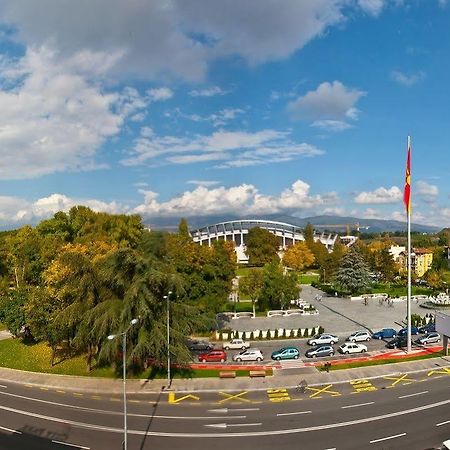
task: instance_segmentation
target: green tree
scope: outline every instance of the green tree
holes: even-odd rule
[[[308,245],[312,244],[314,241],[314,236],[315,232],[314,227],[311,223],[308,222],[304,230],[304,236],[305,240]]]
[[[370,286],[369,268],[363,257],[356,247],[352,247],[342,259],[338,270],[335,276],[335,281],[340,287],[342,289],[352,294],[354,294],[362,291]]]
[[[299,295],[300,289],[295,273],[286,273],[282,265],[276,260],[265,266],[263,270],[264,282],[260,294],[258,304],[260,310],[264,310],[268,308],[275,309],[285,308],[289,306],[291,301],[297,299]]]
[[[279,260],[277,253],[280,245],[278,239],[274,234],[267,230],[259,227],[254,227],[249,230],[246,241],[246,245],[247,249],[246,252],[249,259],[249,265],[261,266],[274,260]]]
[[[26,303],[28,294],[26,290],[22,288],[9,291],[9,292],[0,299],[0,320],[5,324],[7,328],[14,336],[18,336],[22,328],[26,323],[24,307]]]
[[[190,234],[187,220],[184,218],[183,217],[180,221],[178,228],[178,234],[183,237],[187,239],[190,239]]]
[[[297,271],[301,271],[311,266],[315,262],[315,258],[312,252],[308,246],[305,242],[299,242],[294,245],[290,247],[284,252],[283,259],[283,264],[288,267],[292,269]]]
[[[239,278],[239,290],[242,295],[246,295],[251,299],[252,303],[253,310],[253,314],[255,314],[255,307],[258,300],[260,296],[264,281],[264,278],[262,269],[253,269],[245,276]]]

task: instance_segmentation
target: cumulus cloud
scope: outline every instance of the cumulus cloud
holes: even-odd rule
[[[23,57],[13,61],[9,60],[0,67],[0,76],[7,81],[7,87],[0,88],[0,154],[2,161],[0,168],[0,178],[5,179],[29,178],[66,170],[81,170],[98,167],[95,158],[96,153],[106,140],[118,134],[127,116],[136,113],[147,104],[135,89],[126,88],[120,93],[105,92],[89,75],[89,70],[98,60],[99,66],[91,76],[98,76],[99,67],[107,67],[108,57],[103,54],[93,54],[84,52],[62,62],[55,52],[45,46],[38,48],[29,48]]]
[[[169,99],[173,97],[174,93],[171,89],[166,87],[161,87],[163,88],[154,88],[147,91],[149,97],[151,101],[157,102],[158,101],[164,101]]]
[[[221,183],[219,181],[209,180],[189,180],[188,179],[187,184],[192,184],[194,185],[207,187],[214,186]]]
[[[377,204],[398,203],[403,197],[403,193],[397,186],[393,186],[389,189],[382,187],[378,188],[371,192],[362,192],[357,195],[354,199],[355,203],[370,204]]]
[[[235,119],[240,115],[246,112],[244,109],[238,108],[225,108],[215,113],[206,116],[202,116],[198,114],[185,114],[178,108],[174,111],[174,115],[186,119],[196,122],[209,122],[215,127],[223,126],[227,124]]]
[[[213,87],[202,89],[196,89],[189,91],[189,95],[193,97],[204,97],[221,96],[225,95],[229,93],[229,91],[224,90],[218,86],[213,86]]]
[[[46,197],[40,198],[34,201],[30,201],[22,198],[16,197],[0,196],[0,224],[17,226],[18,224],[33,223],[53,216],[56,212],[61,211],[68,212],[73,206],[82,205],[87,206],[97,212],[105,212],[113,214],[128,212],[129,208],[116,202],[112,202],[108,203],[97,199],[75,199],[59,193],[54,193]]]
[[[221,168],[239,167],[289,161],[302,157],[309,157],[323,155],[323,151],[312,145],[305,143],[294,143],[290,138],[290,133],[268,129],[252,133],[240,131],[230,131],[220,130],[209,135],[197,136],[193,138],[170,136],[158,136],[148,127],[142,127],[141,136],[136,140],[133,148],[129,150],[129,156],[121,162],[125,165],[130,166],[145,164],[186,164],[219,160],[225,162],[214,167]]]
[[[316,90],[307,92],[306,94],[289,103],[287,108],[293,118],[297,119],[314,120],[316,125],[321,127],[337,125],[337,121],[343,121],[349,119],[357,119],[359,112],[355,106],[359,99],[367,94],[357,89],[348,88],[339,81],[333,81],[332,83],[326,82],[319,85]],[[341,129],[346,126],[341,123],[339,125]]]
[[[415,193],[419,196],[427,198],[432,200],[436,198],[438,196],[439,192],[438,187],[435,185],[430,184],[425,181],[420,180],[415,183],[415,189],[416,187]]]
[[[381,12],[385,5],[386,1],[384,0],[358,0],[358,4],[362,10],[369,14],[374,16],[378,16]]]
[[[147,0],[128,2],[121,0],[97,0],[93,2],[80,2],[69,0],[42,0],[38,2],[19,0],[3,0],[0,5],[1,18],[15,29],[14,38],[26,45],[33,42],[42,45],[52,40],[65,57],[84,49],[107,54],[120,51],[123,56],[112,69],[115,74],[154,79],[169,76],[197,81],[204,79],[209,62],[224,57],[239,56],[250,64],[258,64],[287,57],[313,39],[323,34],[327,28],[345,20],[343,11],[348,2],[341,0],[286,0],[279,2],[264,0],[259,1],[256,9],[253,2],[230,0],[226,2],[212,2],[208,0],[175,0],[162,2]]]
[[[392,71],[391,74],[392,79],[403,86],[410,87],[417,83],[425,78],[425,73],[421,71],[417,73],[408,75],[403,73],[399,71]]]
[[[327,200],[323,195],[310,195],[310,185],[301,180],[297,180],[288,188],[281,192],[279,196],[262,195],[255,186],[250,184],[244,184],[227,188],[222,186],[209,189],[205,186],[199,186],[191,191],[187,191],[180,195],[164,202],[159,202],[157,193],[153,191],[140,191],[144,196],[144,202],[132,211],[145,217],[156,216],[171,216],[194,215],[206,216],[216,214],[266,214],[306,210],[315,206],[326,204]]]

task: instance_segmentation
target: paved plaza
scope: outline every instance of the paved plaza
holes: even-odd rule
[[[367,329],[372,332],[382,328],[390,327],[398,329],[406,317],[406,301],[400,302],[394,302],[392,307],[385,302],[380,305],[377,299],[369,299],[366,306],[361,300],[353,301],[347,298],[325,296],[323,292],[309,285],[302,285],[301,298],[317,308],[319,315],[313,316],[301,316],[275,317],[269,318],[259,317],[252,319],[245,318],[230,320],[227,325],[233,329],[240,331],[250,331],[258,329],[271,329],[280,328],[293,329],[317,326],[321,326],[328,332],[334,332],[340,334],[347,334],[358,329]],[[431,311],[421,307],[416,302],[412,301],[412,312],[423,316]],[[314,300],[317,294],[322,295],[322,301]]]

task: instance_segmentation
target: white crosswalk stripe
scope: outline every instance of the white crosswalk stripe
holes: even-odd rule
[[[304,362],[300,359],[296,359],[298,360],[284,360],[280,361],[281,369],[301,368],[306,367]]]

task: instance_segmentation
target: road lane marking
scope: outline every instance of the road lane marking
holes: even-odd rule
[[[3,385],[0,385],[0,388],[5,389],[7,389],[7,386]]]
[[[308,414],[313,412],[311,411],[300,411],[298,412],[281,413],[277,413],[277,416],[284,416],[295,415]]]
[[[298,428],[278,430],[255,431],[218,433],[190,433],[182,432],[178,433],[161,431],[136,430],[130,429],[128,431],[129,435],[149,436],[185,438],[198,438],[239,437],[254,437],[295,434],[325,430],[333,428],[339,428],[392,418],[398,418],[400,410],[382,415],[367,417],[350,421],[326,424],[302,428]],[[123,427],[117,428],[64,419],[12,408],[0,405],[0,410],[35,418],[46,420],[51,422],[62,423],[76,427],[119,434],[123,434]],[[402,415],[415,413],[450,404],[450,398],[439,402],[433,403],[410,409],[404,409],[400,411]]]
[[[203,426],[213,428],[218,428],[225,429],[231,427],[243,427],[256,426],[260,426],[263,424],[261,423],[243,423],[233,424],[222,423],[218,424],[208,424]]]
[[[354,380],[350,381],[350,383],[354,389],[356,391],[351,393],[358,393],[363,392],[374,391],[378,389],[369,381],[365,379],[360,379],[358,380]]]
[[[267,392],[268,397],[271,402],[280,402],[287,401],[291,400],[291,399],[287,391],[288,390],[283,388],[280,388],[276,389],[268,389]]]
[[[66,393],[66,391],[60,390],[56,390],[57,393],[64,394]]]
[[[239,412],[259,411],[261,409],[259,408],[221,408],[219,409],[212,409],[208,410],[208,412],[217,413]]]
[[[440,426],[450,423],[450,420],[449,420],[436,424],[436,426]]]
[[[430,391],[426,390],[428,391],[424,391],[411,394],[400,396],[398,397],[399,399],[412,397],[428,393]]]
[[[18,398],[39,403],[48,404],[61,407],[65,407],[69,409],[73,409],[82,411],[86,411],[94,413],[112,415],[123,415],[123,411],[117,411],[105,410],[61,403],[57,402],[53,402],[41,399],[29,397],[24,396],[10,393],[0,392],[0,396],[2,395],[11,397]],[[199,420],[214,420],[219,419],[219,417],[203,416],[168,416],[164,415],[142,414],[132,413],[128,412],[128,416],[138,417],[142,418],[167,419],[178,419],[182,420],[186,419]],[[245,418],[245,416],[230,416],[230,418]],[[259,410],[259,408],[255,408],[255,410]]]
[[[443,369],[436,370],[432,370],[426,375],[429,377],[433,375],[438,374],[450,375],[450,368],[441,368]]]
[[[402,374],[404,375],[394,376],[387,376],[383,377],[384,379],[389,380],[394,380],[394,382],[389,386],[387,387],[395,387],[399,382],[401,386],[402,385],[407,385],[412,383],[417,380],[415,380],[408,378],[408,374]]]
[[[22,434],[22,432],[17,430],[11,429],[6,427],[0,426],[0,429],[5,431],[17,434]]]
[[[169,392],[168,399],[168,403],[171,404],[177,404],[185,400],[189,399],[197,401],[201,399],[197,396],[190,394],[188,394],[177,399],[176,400],[175,393],[173,392]]]
[[[372,401],[372,402],[361,403],[359,404],[355,404],[344,406],[341,407],[341,409],[355,408],[356,407],[365,406],[370,405],[376,403]]]
[[[329,389],[333,386],[331,383],[330,385],[326,385],[318,388],[312,387],[306,387],[307,390],[314,391],[314,393],[308,397],[313,398],[321,398],[321,395],[318,394],[325,394],[323,393],[329,394],[332,396],[338,396],[342,395],[338,392],[336,391],[332,391]]]
[[[75,448],[86,450],[90,450],[90,447],[83,446],[69,443],[61,441],[53,440],[51,441],[54,443],[64,445],[72,447],[77,447]]]
[[[402,437],[406,435],[406,433],[401,433],[399,434],[390,436],[378,439],[372,440],[371,439],[370,444],[376,443],[388,440],[393,439],[400,437]]]
[[[248,399],[242,397],[248,393],[248,391],[242,391],[242,392],[235,394],[231,394],[224,392],[219,392],[219,394],[226,398],[224,398],[217,403],[221,404],[227,402],[225,401],[235,400],[250,403],[252,402]]]

